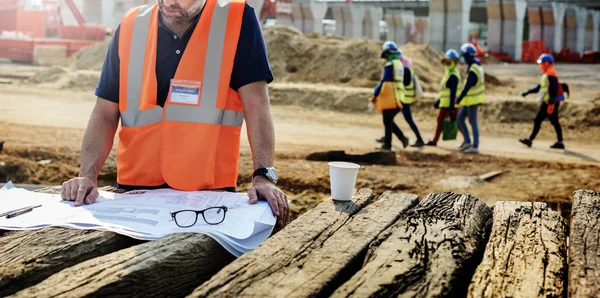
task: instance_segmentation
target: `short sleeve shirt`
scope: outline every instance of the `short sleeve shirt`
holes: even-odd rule
[[[250,83],[261,81],[271,82],[273,77],[268,60],[267,51],[261,29],[253,8],[246,4],[243,15],[242,24],[231,76],[230,87],[236,91],[241,87]],[[180,38],[165,26],[159,14],[158,39],[156,68],[157,86],[157,104],[163,106],[168,96],[170,81],[174,76],[182,56],[200,17],[202,11],[196,18],[193,24]],[[100,79],[95,91],[95,96],[117,103],[119,102],[120,64],[118,49],[120,27],[118,26],[110,43],[106,57],[104,62]]]

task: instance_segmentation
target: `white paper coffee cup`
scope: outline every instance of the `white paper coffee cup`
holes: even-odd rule
[[[352,163],[346,162],[329,162],[330,176],[330,184],[332,199],[340,201],[351,201],[357,176],[360,165]]]

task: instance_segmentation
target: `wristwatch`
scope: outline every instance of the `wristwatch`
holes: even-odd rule
[[[256,177],[257,176],[263,176],[267,178],[270,181],[276,184],[278,179],[278,175],[276,170],[272,167],[267,167],[269,168],[260,168],[255,170],[252,176],[252,178]]]

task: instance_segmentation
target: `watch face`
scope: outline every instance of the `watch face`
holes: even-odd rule
[[[268,171],[267,175],[273,179],[276,180],[278,179],[278,175],[275,169],[273,168],[268,168]]]

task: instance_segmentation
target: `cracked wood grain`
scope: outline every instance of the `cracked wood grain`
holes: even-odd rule
[[[0,238],[0,297],[6,296],[37,283],[57,272],[81,262],[140,243],[140,241],[113,233],[88,230],[82,230],[58,228],[46,228],[41,230],[23,231],[6,231]],[[52,187],[38,190],[40,192],[56,194],[60,192],[60,187]],[[100,190],[115,191],[115,188],[103,188]]]
[[[571,224],[569,242],[569,263],[568,289],[569,297],[576,298],[600,297],[600,193],[589,190],[579,190],[574,193],[572,209]]]
[[[63,270],[51,276],[42,282],[17,293],[11,297],[167,297],[182,297],[188,294],[196,287],[231,262],[234,258],[214,240],[206,235],[194,233],[179,233],[125,249],[83,262]]]
[[[417,206],[401,216],[399,220],[381,235],[378,240],[372,243],[363,268],[333,293],[332,297],[465,297],[469,279],[482,255],[491,224],[492,210],[482,202],[472,196],[450,193],[428,194]]]
[[[468,297],[472,298],[531,297],[562,297],[566,294],[567,262],[567,227],[565,221],[558,213],[547,208],[546,203],[516,202],[497,202],[494,209],[494,218],[492,230],[482,262],[477,269],[470,285]]]
[[[189,297],[304,297],[325,295],[351,268],[356,261],[360,264],[360,257],[366,250],[369,243],[387,226],[391,225],[401,213],[416,203],[416,196],[387,193],[369,207],[364,208],[374,197],[370,190],[364,189],[357,192],[351,202],[332,201],[328,199],[300,217],[253,251],[244,255],[232,263],[195,290]]]

